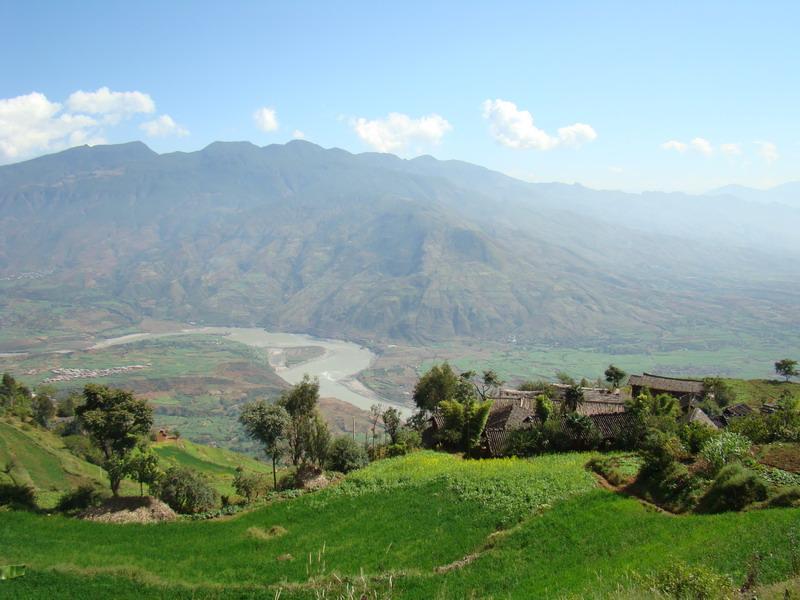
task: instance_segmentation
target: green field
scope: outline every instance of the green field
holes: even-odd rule
[[[800,529],[800,509],[777,509],[711,516],[669,516],[647,510],[638,501],[598,489],[584,466],[590,454],[555,455],[526,460],[465,461],[453,455],[420,452],[410,456],[379,462],[352,474],[336,487],[218,521],[117,526],[23,513],[0,513],[0,561],[28,564],[27,576],[2,584],[8,597],[99,598],[112,591],[116,598],[158,597],[169,598],[348,598],[366,592],[369,598],[518,598],[605,597],[630,584],[633,573],[645,574],[669,567],[675,561],[704,565],[740,585],[753,552],[764,553],[758,580],[765,585],[787,579],[792,573],[789,534]],[[286,532],[271,538],[268,532],[279,525]]]
[[[241,466],[245,471],[266,474],[271,483],[271,465],[244,455],[232,452],[226,449],[200,445],[182,439],[176,442],[170,441],[151,444],[159,458],[162,469],[172,466],[180,466],[187,467],[204,474],[209,480],[218,493],[229,496],[234,494],[232,483],[237,467]]]

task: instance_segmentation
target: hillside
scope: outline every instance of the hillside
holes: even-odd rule
[[[103,487],[108,485],[105,473],[101,468],[76,456],[65,446],[62,438],[48,431],[13,421],[0,422],[0,482],[7,481],[15,483],[32,485],[36,491],[38,503],[45,508],[53,507],[62,494],[83,484],[95,483]],[[230,495],[234,492],[231,486],[236,467],[241,465],[247,471],[271,474],[271,467],[250,457],[220,448],[215,448],[193,443],[186,439],[178,442],[166,442],[152,445],[160,459],[162,468],[177,465],[189,467],[206,475],[215,489],[221,494]],[[140,487],[132,481],[124,480],[121,494],[138,495]]]
[[[742,585],[751,555],[762,553],[758,582],[768,585],[790,577],[792,554],[789,536],[800,515],[800,509],[778,509],[704,516],[670,516],[648,510],[635,500],[598,488],[584,466],[590,454],[551,455],[528,460],[464,461],[452,455],[421,452],[409,456],[379,462],[348,476],[338,487],[276,503],[220,522],[180,522],[151,526],[131,525],[120,527],[14,512],[0,513],[0,547],[5,561],[29,564],[28,575],[5,584],[12,597],[36,596],[46,590],[53,599],[98,596],[113,589],[114,597],[237,598],[259,595],[284,598],[357,597],[393,598],[538,597],[602,597],[628,590],[628,597],[642,597],[635,578],[673,568],[676,564],[703,565],[712,572],[730,577],[732,585]],[[158,552],[153,551],[153,527],[158,530]],[[267,532],[278,525],[286,532],[270,536]]]
[[[0,317],[3,347],[20,350],[54,329],[81,332],[134,326],[144,317],[226,324],[259,325],[275,331],[298,331],[349,339],[422,341],[470,338],[590,345],[631,339],[657,342],[665,333],[711,331],[782,340],[796,334],[798,326],[787,307],[800,304],[800,288],[786,253],[796,255],[797,210],[728,202],[724,220],[706,218],[718,212],[720,199],[623,195],[570,186],[528,184],[473,165],[424,157],[408,161],[387,155],[349,153],[296,141],[260,148],[248,143],[214,143],[198,152],[157,155],[141,143],[79,148],[0,168]],[[749,223],[746,234],[731,225],[733,221]]]

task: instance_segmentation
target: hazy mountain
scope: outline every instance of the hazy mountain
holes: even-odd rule
[[[0,168],[0,277],[5,303],[24,296],[75,304],[105,302],[132,314],[229,324],[256,324],[272,329],[357,338],[445,339],[458,336],[499,339],[509,335],[545,341],[587,343],[647,337],[703,326],[788,336],[798,329],[787,309],[800,305],[796,268],[785,256],[798,252],[797,241],[786,234],[800,222],[798,211],[784,206],[763,206],[725,196],[704,198],[671,194],[631,195],[557,184],[531,185],[470,164],[423,157],[411,160],[371,153],[357,155],[296,141],[262,148],[246,143],[215,143],[198,152],[157,155],[141,143],[75,149]],[[32,281],[14,277],[33,270],[47,275]]]
[[[728,185],[709,192],[709,195],[717,195],[731,196],[751,202],[784,204],[791,207],[800,208],[800,181],[795,182],[790,182],[767,189],[758,189],[735,185]]]

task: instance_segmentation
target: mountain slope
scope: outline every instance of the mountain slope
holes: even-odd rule
[[[785,331],[793,325],[781,308],[800,301],[800,291],[790,268],[775,260],[769,248],[738,244],[719,248],[717,242],[629,226],[587,207],[602,192],[567,194],[557,186],[533,186],[472,165],[426,157],[405,161],[389,155],[354,154],[298,141],[260,148],[248,143],[215,143],[198,152],[157,155],[141,144],[76,149],[0,169],[0,277],[5,298],[34,298],[80,306],[121,304],[120,314],[246,325],[362,339],[438,340],[459,337],[503,339],[510,335],[544,342],[577,343],[629,336],[654,337],[680,328],[733,326],[741,331]],[[20,277],[25,272],[37,272],[35,281]]]

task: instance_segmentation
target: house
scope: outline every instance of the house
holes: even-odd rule
[[[158,442],[169,442],[167,441],[177,442],[178,436],[169,433],[169,431],[165,429],[159,429],[155,435],[155,441]]]
[[[684,424],[697,423],[715,430],[719,429],[720,427],[719,423],[707,415],[708,414],[699,407],[691,407],[682,420]]]
[[[666,394],[678,399],[685,408],[696,400],[700,400],[708,395],[703,382],[695,380],[668,377],[645,373],[641,375],[631,375],[628,382],[631,387],[631,393],[634,398],[648,390],[652,395]]]

